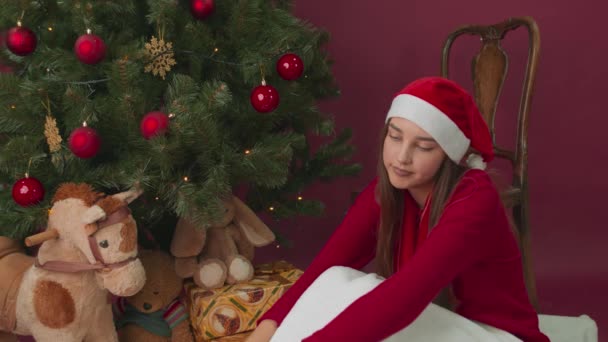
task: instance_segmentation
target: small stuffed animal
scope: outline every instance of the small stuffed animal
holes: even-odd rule
[[[255,247],[261,247],[271,243],[276,239],[274,234],[245,203],[235,196],[231,197],[223,202],[225,209],[223,217],[219,222],[210,223],[205,227],[196,227],[186,219],[182,218],[178,221],[171,244],[171,252],[176,258],[176,273],[183,278],[193,278],[195,283],[202,288],[211,289],[222,287],[225,283],[232,284],[245,282],[253,278],[254,268],[252,264]]]
[[[156,250],[140,250],[140,257],[146,272],[147,280],[142,290],[133,296],[119,299],[115,302],[113,308],[119,340],[123,342],[189,342],[194,340],[189,326],[188,313],[186,308],[178,298],[182,290],[183,280],[177,276],[174,270],[174,260],[169,254],[158,249]]]

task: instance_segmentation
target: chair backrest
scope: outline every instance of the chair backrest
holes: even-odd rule
[[[455,29],[446,39],[442,52],[441,73],[443,77],[449,78],[449,64],[450,50],[456,38],[462,35],[476,35],[481,37],[481,47],[479,53],[473,58],[472,73],[475,100],[490,129],[494,143],[494,150],[497,157],[506,159],[511,162],[513,175],[511,187],[502,193],[506,207],[512,210],[512,215],[521,250],[527,289],[532,304],[538,309],[538,304],[530,251],[529,210],[527,174],[527,141],[529,116],[540,49],[540,37],[539,30],[534,20],[530,17],[518,17],[509,19],[498,24],[486,26],[476,25],[468,25]],[[521,26],[527,29],[529,42],[527,63],[517,119],[517,127],[516,146],[514,151],[505,149],[496,145],[494,123],[497,104],[504,82],[508,67],[507,55],[501,46],[501,41],[509,31],[516,29]]]

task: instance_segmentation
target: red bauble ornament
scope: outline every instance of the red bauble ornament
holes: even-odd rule
[[[142,118],[140,126],[141,133],[145,139],[149,139],[155,136],[164,134],[167,131],[169,123],[169,119],[167,115],[161,112],[156,111],[154,112],[149,112]]]
[[[273,87],[269,85],[263,84],[262,85],[255,87],[252,92],[250,98],[251,103],[255,110],[261,113],[265,113],[270,112],[277,108],[280,100],[279,94],[277,90]]]
[[[214,12],[215,6],[213,0],[191,0],[190,5],[191,14],[198,20],[202,20],[206,18]]]
[[[37,44],[37,38],[35,34],[30,29],[21,26],[17,26],[12,28],[7,32],[6,39],[6,44],[8,49],[13,53],[20,56],[25,56],[33,53],[36,48]]]
[[[100,138],[95,130],[89,127],[81,127],[74,130],[71,134],[69,138],[69,147],[72,152],[78,157],[83,159],[90,158],[96,155],[100,147],[101,143]]]
[[[304,69],[304,65],[302,60],[297,54],[289,53],[282,56],[277,62],[276,68],[278,73],[283,79],[288,80],[294,80],[299,78],[302,74]]]
[[[106,51],[106,47],[104,42],[99,36],[92,34],[88,33],[79,37],[76,41],[74,45],[74,51],[77,57],[82,63],[89,64],[96,64],[100,62],[105,56]]]
[[[31,177],[27,177],[20,179],[13,185],[12,192],[12,196],[14,201],[20,206],[25,207],[38,204],[43,200],[45,193],[44,188],[42,184],[38,179]]]

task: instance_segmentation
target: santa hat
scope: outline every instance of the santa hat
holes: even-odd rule
[[[473,154],[468,156],[467,163],[471,168],[485,169],[486,163],[491,161],[494,156],[492,141],[488,127],[470,94],[455,82],[439,77],[429,77],[419,79],[411,83],[401,90],[394,98],[386,119],[386,123],[391,117],[398,117],[410,120],[433,137],[453,162],[460,163],[470,146],[482,155]]]

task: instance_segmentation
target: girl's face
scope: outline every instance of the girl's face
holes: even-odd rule
[[[396,117],[390,119],[387,134],[384,141],[383,148],[383,162],[388,174],[390,182],[395,188],[401,189],[431,191],[435,176],[446,156],[444,152],[437,142],[426,132],[412,122],[406,119]]]

